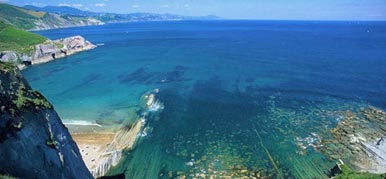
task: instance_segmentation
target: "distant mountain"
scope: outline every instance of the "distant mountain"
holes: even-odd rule
[[[23,7],[23,8],[31,10],[38,11],[54,13],[65,15],[85,16],[94,16],[98,14],[93,12],[88,11],[84,11],[76,8],[65,6],[50,6],[40,7],[29,5],[27,5]]]
[[[106,23],[119,22],[125,22],[148,21],[166,21],[189,20],[212,20],[219,19],[219,17],[213,15],[205,16],[200,16],[196,17],[192,16],[186,16],[171,14],[144,13],[131,13],[127,14],[107,13],[100,13],[88,11],[85,11],[75,8],[63,6],[53,6],[39,7],[28,5],[29,6],[24,6],[24,8],[37,11],[41,11],[55,13],[63,15],[67,15],[84,16],[92,17]]]
[[[68,15],[53,13],[49,12],[32,10],[28,9],[7,4],[0,3],[0,20],[6,23],[14,26],[21,29],[28,30],[37,30],[58,28],[78,26],[95,25],[99,25],[104,23],[97,19],[90,16]]]

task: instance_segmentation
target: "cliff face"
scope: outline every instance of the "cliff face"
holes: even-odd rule
[[[34,28],[28,30],[44,30],[62,28],[74,27],[81,26],[102,25],[104,24],[103,22],[97,19],[92,17],[73,16],[54,14],[56,13],[46,13],[46,15],[41,18],[37,19],[33,21],[34,25],[35,25]]]
[[[82,159],[77,146],[73,140],[67,129],[63,124],[52,106],[39,92],[32,90],[20,73],[17,68],[7,63],[0,62],[0,161],[0,174],[6,174],[21,178],[78,178],[83,179],[92,178]]]
[[[0,52],[0,61],[7,62],[12,62],[16,64],[34,64],[43,63],[70,55],[78,52],[92,49],[97,47],[91,43],[80,36],[72,36],[74,37],[63,38],[65,39],[52,40],[54,41],[48,40],[41,44],[35,45],[31,51],[23,52],[10,51]]]

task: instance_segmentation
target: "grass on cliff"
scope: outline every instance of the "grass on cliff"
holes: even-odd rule
[[[334,177],[334,179],[384,179],[386,178],[386,174],[374,174],[366,172],[356,172],[351,169],[346,165],[341,165],[342,171],[342,173]]]
[[[6,175],[0,174],[0,179],[18,179],[9,175]]]
[[[29,32],[19,29],[0,21],[0,52],[8,50],[11,50],[19,52],[24,52],[32,50],[36,44],[42,43],[48,39],[44,37],[30,32]]]
[[[23,78],[20,72],[18,71],[16,66],[12,63],[0,62],[0,89],[2,92],[0,95],[0,99],[10,107],[12,107],[18,111],[26,111],[36,109],[51,109],[52,105],[38,92],[31,89],[26,82],[22,80]]]
[[[0,3],[0,19],[19,28],[24,29],[33,29],[35,26],[34,21],[38,19],[39,19],[39,17],[43,15],[44,17],[44,14],[37,12],[18,7],[3,3]]]

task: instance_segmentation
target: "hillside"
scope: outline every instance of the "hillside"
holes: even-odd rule
[[[53,13],[65,15],[69,15],[84,16],[95,16],[99,14],[97,13],[88,11],[84,11],[76,8],[65,6],[50,6],[40,7],[29,5],[27,5],[23,7],[23,8],[36,11],[48,12]]]
[[[22,52],[23,51],[30,50],[32,49],[34,45],[42,43],[46,41],[47,40],[45,37],[29,32],[19,29],[0,21],[0,52],[11,50],[16,51]]]
[[[98,25],[103,24],[100,20],[90,17],[70,15],[65,15],[47,12],[39,11],[32,10],[24,8],[2,3],[0,3],[0,20],[12,25],[18,28],[26,30],[37,30],[58,28],[78,26],[94,25]]]
[[[29,5],[22,7],[30,10],[39,11],[49,12],[64,15],[68,15],[88,17],[92,17],[106,23],[123,22],[151,21],[165,21],[188,20],[212,20],[219,19],[219,17],[211,15],[207,16],[186,16],[171,14],[144,13],[131,13],[127,14],[107,13],[100,13],[88,11],[84,11],[79,9],[65,6],[52,6],[38,7]]]

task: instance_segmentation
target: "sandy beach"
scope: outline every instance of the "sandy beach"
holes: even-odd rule
[[[106,128],[101,126],[89,125],[67,125],[68,128],[74,140],[77,144],[83,159],[88,169],[96,176],[102,176],[107,168],[103,166],[117,165],[115,159],[119,161],[120,157],[112,156],[115,152],[120,152],[124,149],[131,149],[133,148],[139,134],[141,132],[144,125],[144,119],[139,119],[132,127],[130,130],[115,130]]]
[[[113,141],[115,134],[113,133],[84,133],[80,134],[72,134],[73,139],[74,139],[78,146],[83,159],[88,169],[95,168],[95,167],[97,163],[99,156],[101,156],[106,149],[109,144]]]

